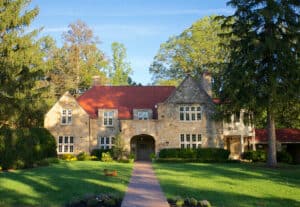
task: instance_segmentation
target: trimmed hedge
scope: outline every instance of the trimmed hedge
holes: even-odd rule
[[[242,158],[248,160],[252,160],[254,162],[265,162],[267,159],[267,152],[263,150],[259,150],[255,151],[251,150],[249,151],[247,151],[242,154]],[[287,152],[285,151],[277,151],[277,160],[278,162],[291,163],[293,162],[292,156]]]
[[[189,149],[173,148],[171,149],[162,149],[159,153],[159,157],[158,161],[167,160],[178,160],[179,162],[184,161],[188,161],[193,162],[191,161],[198,162],[220,162],[227,161],[230,153],[229,151],[224,149],[218,148],[207,148]]]
[[[56,142],[54,138],[46,129],[42,128],[35,128],[27,129],[29,128],[20,129],[16,129],[2,128],[0,131],[0,165],[4,170],[9,169],[25,168],[32,167],[42,160],[49,157],[57,157],[56,148]]]

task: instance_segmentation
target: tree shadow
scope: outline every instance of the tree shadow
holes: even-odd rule
[[[82,162],[78,161],[77,162],[57,164],[49,167],[45,167],[27,170],[17,171],[10,173],[4,173],[0,174],[0,182],[9,183],[16,186],[9,186],[0,184],[0,205],[9,206],[61,206],[75,198],[83,198],[85,195],[90,194],[111,193],[117,195],[115,196],[123,197],[130,178],[132,169],[131,165],[115,163],[111,164],[94,161],[86,161]],[[103,171],[104,168],[112,169],[112,168],[116,169],[118,173],[118,177],[112,177],[104,176]]]

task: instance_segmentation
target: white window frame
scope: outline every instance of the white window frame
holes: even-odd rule
[[[109,136],[98,136],[98,147],[101,149],[110,149],[115,146],[115,137]]]
[[[180,144],[180,148],[193,148],[191,149],[201,148],[202,142],[202,135],[200,134],[193,133],[191,134],[180,134],[179,138]]]
[[[149,112],[147,111],[138,111],[137,118],[138,116],[138,120],[148,120],[149,118]]]
[[[61,114],[61,124],[64,125],[71,125],[72,123],[72,109],[62,109]]]
[[[191,122],[197,121],[201,121],[202,117],[202,109],[200,105],[182,105],[180,106],[179,107],[179,120],[182,121],[189,121],[187,122],[193,121]]]
[[[108,111],[103,111],[103,125],[107,127],[112,127],[114,125],[114,121],[115,111],[111,110],[106,110]]]
[[[62,135],[58,137],[58,146],[57,151],[59,154],[68,153],[74,153],[74,136],[64,136]]]

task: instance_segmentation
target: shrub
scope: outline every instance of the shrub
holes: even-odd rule
[[[104,162],[112,162],[113,160],[111,156],[110,152],[103,152],[102,155],[101,161]]]
[[[266,160],[266,152],[262,150],[253,151],[251,150],[246,152],[245,151],[242,155],[242,158],[248,160],[252,160],[254,162],[265,162]]]
[[[222,162],[227,161],[230,153],[229,151],[224,149],[218,148],[208,148],[188,149],[184,149],[174,148],[172,149],[162,149],[159,154],[159,161],[170,159],[172,161],[178,160],[179,161],[183,161],[202,162]]]
[[[77,156],[77,160],[80,161],[84,161],[89,160],[89,155],[87,153],[83,152],[79,153]]]
[[[59,155],[59,158],[63,160],[70,161],[76,161],[77,159],[78,158],[74,155],[72,154],[61,154],[63,155]]]
[[[0,128],[0,164],[4,169],[15,168],[21,168],[32,167],[39,161],[44,159],[48,157],[56,157],[56,142],[54,138],[46,129],[42,128],[26,128],[18,129]]]
[[[277,154],[277,160],[278,162],[291,163],[293,162],[293,158],[292,157],[288,152],[284,151],[278,151]]]
[[[105,152],[105,153],[108,152],[112,153],[112,150],[110,149],[93,149],[91,153],[91,156],[95,156],[99,159],[97,160],[101,160],[102,158],[102,153]]]
[[[37,161],[36,165],[37,163],[37,166],[49,166],[50,164],[48,160],[46,159],[41,160]]]
[[[56,164],[60,163],[60,160],[58,158],[54,157],[52,158],[48,158],[44,159],[47,160],[49,164]]]

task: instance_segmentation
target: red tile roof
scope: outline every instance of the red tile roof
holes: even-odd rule
[[[133,109],[152,109],[153,113],[153,119],[157,118],[157,111],[155,105],[162,102],[166,100],[176,87],[170,86],[94,86],[78,98],[77,99],[78,103],[84,108],[91,118],[97,118],[97,109],[118,109],[118,115],[119,119],[132,119]]]
[[[300,129],[295,129],[288,128],[284,129],[276,129],[276,140],[282,143],[296,142],[300,142]],[[266,129],[256,129],[255,132],[255,136],[256,142],[267,142],[267,133]]]

